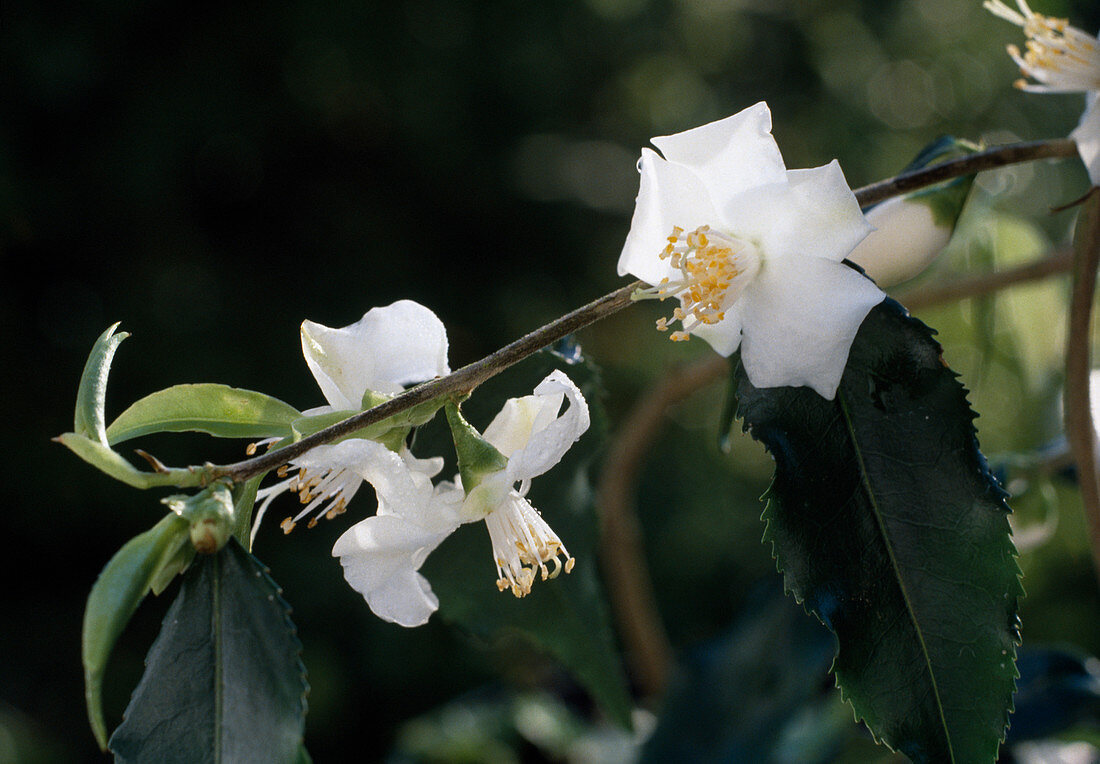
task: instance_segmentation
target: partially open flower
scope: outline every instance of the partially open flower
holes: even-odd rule
[[[368,396],[386,397],[402,391],[404,386],[449,373],[446,332],[442,323],[429,308],[409,300],[400,300],[388,306],[370,309],[357,323],[335,329],[307,320],[301,325],[301,341],[304,358],[329,404],[302,412],[305,417],[344,411],[351,413],[359,410]],[[285,480],[258,491],[259,506],[253,525],[253,537],[272,500],[277,496],[289,491],[296,493],[303,507],[294,517],[283,520],[282,527],[287,533],[304,517],[312,514],[311,526],[321,517],[331,518],[342,513],[362,482],[358,461],[365,452],[344,443],[317,447],[297,458],[279,472]],[[435,460],[419,461],[406,454],[410,464],[419,464],[422,471],[431,471]]]
[[[770,112],[763,102],[730,117],[679,134],[652,139],[661,154],[644,148],[639,163],[641,183],[631,227],[618,264],[619,275],[631,274],[654,286],[639,297],[674,298],[680,303],[671,316],[658,322],[658,330],[667,331],[669,321],[679,321],[682,329],[671,334],[675,341],[698,335],[727,357],[739,347],[749,380],[758,387],[809,385],[828,400],[835,395],[853,339],[866,314],[885,297],[873,283],[841,262],[871,230],[836,161],[818,168],[787,171],[772,135]]]
[[[1097,38],[1070,25],[1067,19],[1050,17],[1032,11],[1025,0],[1017,0],[1017,12],[1000,0],[986,0],[984,7],[996,15],[1022,27],[1027,38],[1024,53],[1015,45],[1008,45],[1007,50],[1024,76],[1032,78],[1035,82],[1020,79],[1015,83],[1018,88],[1030,92],[1053,93],[1082,92],[1087,93],[1086,108],[1076,129],[1071,133],[1093,185],[1100,185],[1100,109],[1097,104],[1100,87],[1100,43]]]
[[[433,485],[424,462],[415,462],[371,441],[345,441],[363,453],[355,460],[359,476],[373,485],[379,500],[378,513],[357,523],[337,540],[332,554],[340,558],[349,584],[363,595],[373,612],[381,618],[405,626],[422,625],[439,606],[427,580],[418,572],[429,553],[462,524],[484,520],[492,542],[498,589],[522,597],[530,593],[533,583],[572,571],[574,561],[557,535],[525,498],[531,479],[553,467],[589,425],[589,409],[579,390],[562,372],[553,372],[538,385],[532,395],[509,400],[482,436],[508,461],[487,472],[466,472],[473,487],[466,493],[460,480]],[[559,410],[567,397],[570,404],[564,413]]]

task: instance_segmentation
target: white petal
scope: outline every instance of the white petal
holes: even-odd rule
[[[370,309],[359,322],[339,329],[334,329],[309,321],[302,322],[301,333],[303,352],[308,365],[329,403],[336,408],[359,410],[364,391],[371,390],[386,393],[400,392],[406,384],[424,381],[450,372],[447,360],[447,340],[444,326],[431,310],[411,300],[401,300],[388,306]]]
[[[833,399],[847,360],[851,344],[864,318],[886,296],[873,283],[846,266],[816,257],[792,258],[767,263],[744,295],[742,359],[749,379],[756,387],[809,386],[827,399]]]
[[[846,257],[873,229],[866,219],[845,179],[838,162],[834,161],[827,165],[810,169],[787,171],[788,187],[781,199],[777,199],[772,224],[764,235],[761,245],[765,259],[793,255],[809,255],[838,262]]]
[[[742,333],[744,300],[740,299],[725,310],[725,316],[723,320],[711,325],[701,324],[692,329],[690,333],[706,341],[713,349],[721,355],[727,357],[740,347]]]
[[[509,458],[508,473],[515,480],[528,479],[544,473],[557,464],[572,445],[590,426],[590,415],[587,403],[580,391],[564,372],[556,369],[535,387],[534,395],[552,403],[555,416],[563,394],[569,401],[568,407],[561,415],[547,420],[544,416],[537,419],[528,441],[522,448],[512,453]]]
[[[639,165],[641,175],[640,188],[630,228],[618,264],[619,276],[629,273],[654,286],[664,277],[673,277],[675,272],[666,261],[659,258],[675,225],[690,231],[704,224],[713,224],[717,218],[717,212],[706,187],[699,177],[687,167],[667,162],[650,149],[643,149]]]
[[[426,579],[417,572],[427,555],[445,539],[449,532],[428,531],[398,516],[376,516],[365,519],[351,528],[339,538],[333,548],[333,556],[339,557],[348,583],[363,595],[372,612],[385,620],[409,627],[422,625],[438,607],[438,601]]]
[[[1100,105],[1100,95],[1096,92],[1090,92],[1087,97],[1087,106],[1077,127],[1070,135],[1077,143],[1078,152],[1087,169],[1090,181],[1093,186],[1100,186]]]
[[[865,216],[876,229],[849,254],[848,259],[861,266],[880,287],[888,287],[914,277],[923,271],[939,254],[950,241],[953,227],[938,225],[931,203],[899,197],[895,197],[875,206]]]
[[[727,118],[670,136],[655,137],[651,140],[669,162],[688,166],[699,176],[714,198],[722,199],[760,185],[782,182],[785,166],[777,144],[771,134],[771,115],[766,103],[760,102]]]

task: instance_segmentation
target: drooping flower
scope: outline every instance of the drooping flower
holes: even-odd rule
[[[377,400],[402,391],[404,386],[449,373],[447,357],[448,342],[443,324],[429,308],[409,300],[400,300],[388,306],[370,309],[357,323],[335,329],[307,320],[301,324],[301,341],[304,358],[329,404],[304,411],[303,416],[315,416],[337,412],[355,413],[370,399]],[[304,506],[293,518],[287,518],[281,525],[288,533],[301,518],[312,514],[311,525],[321,516],[331,518],[343,512],[363,481],[357,469],[362,451],[344,444],[320,446],[295,459],[279,471],[282,481],[259,491],[256,498],[260,501],[252,531],[253,536],[274,497],[289,491],[295,492]],[[406,454],[409,464],[428,470],[434,461],[419,461]]]
[[[1012,9],[1000,0],[986,0],[984,7],[996,15],[1023,28],[1027,38],[1024,53],[1015,45],[1007,45],[1008,52],[1025,77],[1031,77],[1035,82],[1019,79],[1015,84],[1018,88],[1029,92],[1052,93],[1083,92],[1087,94],[1086,108],[1076,129],[1071,133],[1093,185],[1100,185],[1100,108],[1097,103],[1100,92],[1100,41],[1095,37],[1070,25],[1067,19],[1050,17],[1033,12],[1024,0],[1017,0],[1018,11]]]
[[[739,347],[748,378],[756,387],[809,386],[828,399],[833,399],[859,324],[885,296],[873,283],[841,262],[871,230],[837,162],[809,170],[787,170],[771,133],[770,111],[762,102],[732,116],[685,132],[652,139],[661,154],[644,148],[639,163],[641,182],[635,212],[618,266],[620,276],[629,273],[654,286],[641,296],[679,299],[671,318],[658,321],[658,330],[666,331],[670,319],[682,324],[670,337],[682,341],[695,334],[727,357]]]
[[[363,595],[374,613],[386,620],[409,627],[424,624],[439,603],[419,569],[430,552],[461,524],[484,520],[491,538],[498,588],[522,597],[529,593],[536,577],[547,579],[572,570],[574,561],[557,535],[525,498],[531,479],[551,469],[589,426],[589,410],[581,392],[563,373],[557,371],[547,376],[528,397],[509,399],[482,436],[508,460],[502,468],[471,476],[476,484],[466,493],[460,479],[432,486],[428,472],[409,463],[407,459],[367,440],[355,447],[375,451],[378,457],[361,461],[360,475],[374,486],[379,498],[378,514],[360,521],[337,540],[332,554],[340,558],[349,584]],[[569,408],[560,412],[566,398]]]

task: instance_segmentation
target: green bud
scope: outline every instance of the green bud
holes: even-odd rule
[[[227,543],[233,532],[235,515],[232,497],[229,489],[224,483],[215,483],[194,496],[176,495],[168,497],[162,500],[172,511],[190,523],[190,538],[195,551],[201,554],[215,554]]]

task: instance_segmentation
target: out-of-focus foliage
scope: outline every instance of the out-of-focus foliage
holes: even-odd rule
[[[0,309],[11,342],[3,377],[8,498],[0,529],[6,541],[0,677],[0,760],[99,760],[82,709],[79,635],[83,600],[110,553],[155,522],[162,508],[76,461],[47,439],[66,428],[87,347],[106,325],[121,319],[133,336],[116,365],[106,409],[109,422],[125,403],[182,381],[215,382],[269,393],[301,409],[321,403],[299,358],[297,326],[305,318],[343,326],[371,307],[408,296],[432,307],[447,324],[456,368],[620,283],[613,271],[636,191],[635,157],[650,136],[687,128],[766,99],[789,167],[821,164],[837,156],[853,186],[891,175],[940,132],[993,142],[1065,135],[1077,122],[1081,97],[1019,94],[1004,46],[1019,33],[971,0],[800,2],[648,0],[517,3],[476,0],[200,6],[182,3],[6,4],[0,32],[0,246],[6,266]],[[1008,478],[1018,535],[1037,540],[1019,558],[1028,595],[1021,603],[1024,644],[1058,641],[1100,655],[1100,607],[1073,482],[1017,466],[1057,436],[1065,281],[1055,278],[989,298],[924,309],[916,315],[938,330],[947,360],[969,387],[983,450]],[[274,521],[260,531],[256,548],[294,607],[312,687],[305,740],[316,761],[379,757],[392,748],[404,722],[500,677],[578,698],[553,665],[520,646],[488,650],[435,623],[411,632],[377,621],[345,583],[328,550],[348,524],[374,510],[367,491],[341,520],[284,538]],[[739,437],[726,455],[713,448],[722,391],[713,387],[676,406],[642,474],[638,509],[663,621],[680,651],[722,634],[744,606],[748,583],[774,573],[758,517],[772,465],[757,443]],[[955,244],[915,286],[1031,259],[1064,239],[1073,213],[1048,211],[1084,191],[1084,170],[1065,162],[1027,165],[980,176]],[[651,331],[656,306],[639,306],[584,332],[581,342],[604,370],[612,432],[635,397],[666,370],[708,351],[702,344],[672,345]],[[168,602],[149,598],[115,648],[103,699],[110,726],[116,725]],[[169,464],[239,459],[243,445],[196,436],[152,436],[135,442]],[[1100,29],[1100,8],[1081,0],[1037,8]]]

